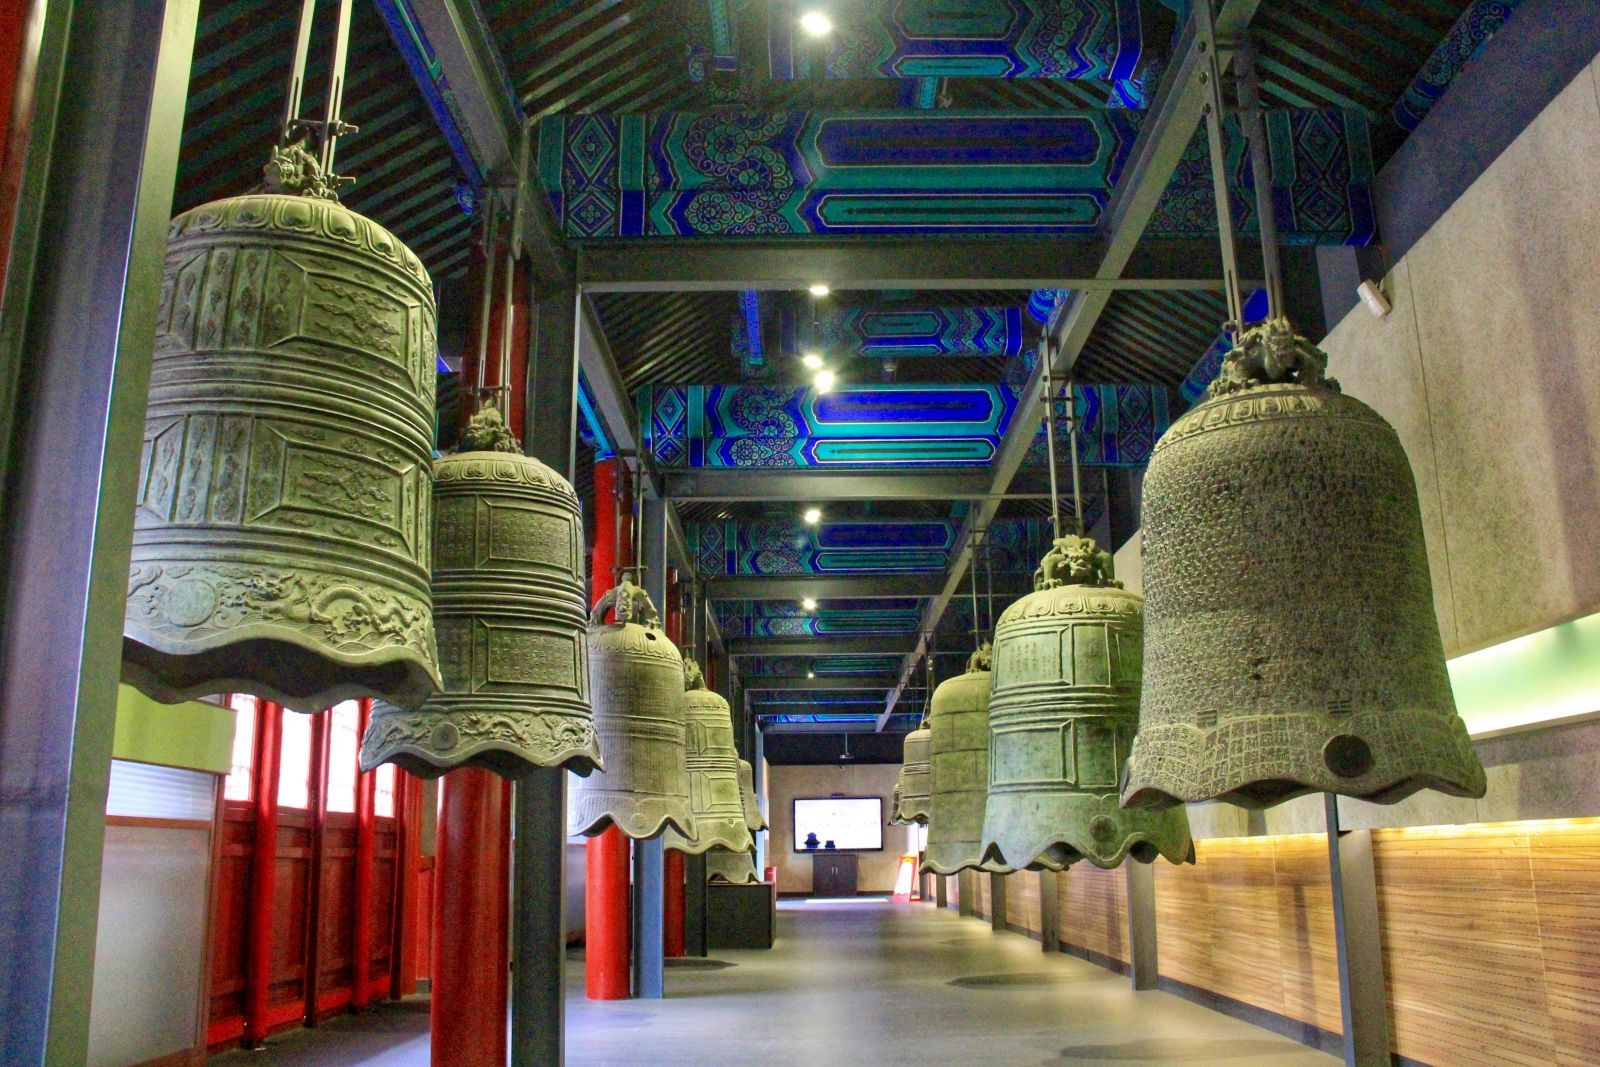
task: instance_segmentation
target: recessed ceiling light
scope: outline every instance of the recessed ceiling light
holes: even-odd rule
[[[821,512],[819,508],[813,507],[808,509],[803,513],[803,518],[806,523],[814,525],[820,521],[821,516]]]
[[[800,19],[800,26],[810,35],[816,37],[824,36],[832,31],[833,25],[830,19],[822,11],[812,10],[803,14]]]
[[[815,599],[809,597],[802,600],[802,607],[807,611],[814,611],[817,607],[817,603]]]
[[[814,379],[814,385],[819,395],[830,391],[834,385],[836,380],[834,372],[824,369],[817,372]]]
[[[827,297],[831,291],[829,285],[822,283],[816,283],[809,286],[809,293],[815,297]]]
[[[814,370],[822,369],[824,363],[823,359],[819,354],[812,352],[807,352],[802,357],[802,363],[807,369]]]
[[[807,679],[814,679],[816,676],[814,671],[807,671]]]

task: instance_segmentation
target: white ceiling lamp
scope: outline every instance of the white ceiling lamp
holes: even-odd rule
[[[804,522],[810,525],[816,525],[820,520],[822,514],[819,508],[815,507],[807,508],[803,515]]]
[[[809,293],[814,297],[822,298],[830,295],[831,291],[830,287],[826,284],[822,283],[815,283],[809,286]]]
[[[815,599],[807,597],[802,602],[802,607],[807,611],[815,611],[817,607],[817,603]]]
[[[824,394],[832,390],[836,380],[836,376],[832,370],[823,369],[818,371],[814,378],[813,383],[818,394]]]
[[[824,364],[823,358],[818,354],[814,352],[807,352],[802,357],[802,363],[807,369],[815,371],[821,369]]]
[[[803,30],[812,37],[822,37],[832,32],[833,24],[826,14],[819,10],[812,10],[804,13],[799,20]]]

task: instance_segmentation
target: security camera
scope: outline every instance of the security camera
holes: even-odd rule
[[[1360,300],[1375,317],[1384,318],[1392,310],[1392,306],[1381,290],[1378,284],[1370,280],[1364,280],[1359,285],[1357,291]]]

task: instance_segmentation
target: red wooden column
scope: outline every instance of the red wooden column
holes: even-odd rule
[[[356,837],[354,923],[352,934],[352,982],[351,1005],[354,1010],[364,1010],[371,1002],[369,987],[371,975],[375,847],[375,817],[376,771],[358,775],[356,803],[357,833]],[[371,717],[372,701],[364,698],[360,703],[358,737],[364,735]]]
[[[663,907],[664,911],[663,952],[666,957],[680,957],[686,955],[685,914],[685,853],[668,848],[664,855],[664,876]],[[667,573],[667,602],[665,606],[666,631],[668,638],[682,649],[683,641],[683,618],[680,580],[677,568],[672,568]]]
[[[628,999],[631,993],[630,950],[630,894],[631,860],[630,841],[613,825],[600,834],[589,838],[586,844],[585,917],[586,993],[589,999],[604,1000]],[[615,585],[621,569],[632,563],[631,496],[629,478],[615,458],[595,462],[595,542],[590,573],[592,598],[595,603]]]
[[[252,847],[250,884],[251,890],[247,928],[246,989],[244,1041],[247,1046],[258,1046],[266,1039],[268,1027],[267,1010],[271,979],[273,916],[276,887],[278,820],[278,794],[281,747],[281,720],[284,710],[276,704],[260,700],[258,707],[255,771],[254,808],[254,835]]]

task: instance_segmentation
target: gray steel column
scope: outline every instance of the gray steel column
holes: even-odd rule
[[[35,4],[23,23],[22,71],[38,60],[30,93],[34,104],[13,232],[0,324],[0,466],[6,519],[0,546],[0,855],[6,856],[0,888],[0,1062],[20,1065],[86,1062],[104,827],[134,508],[163,265],[197,18],[198,0],[81,0]]]
[[[974,915],[974,899],[976,891],[976,881],[971,870],[962,870],[956,875],[958,882],[958,916],[967,917]]]
[[[1152,864],[1137,862],[1130,857],[1124,861],[1126,880],[1128,917],[1128,937],[1131,987],[1137,991],[1156,990],[1159,983],[1159,965],[1155,902],[1154,870]]]
[[[1046,870],[1039,872],[1039,881],[1042,951],[1049,953],[1059,951],[1060,945],[1059,884],[1061,873]]]
[[[938,908],[948,908],[948,893],[947,889],[946,876],[941,874],[935,874],[935,903]]]
[[[661,999],[664,991],[664,849],[662,836],[635,842],[633,853],[633,891],[634,995],[641,999]],[[666,604],[666,503],[658,498],[648,497],[641,502],[644,577],[643,586],[659,610]]]
[[[1386,1067],[1390,1062],[1386,983],[1382,959],[1373,855],[1370,830],[1340,831],[1336,794],[1324,794],[1344,1037],[1344,1059],[1348,1067]]]
[[[511,1063],[517,1067],[558,1067],[564,1055],[565,863],[566,769],[542,767],[527,774],[515,784],[515,834],[513,846],[513,969],[511,992]],[[574,288],[558,286],[526,294],[533,319],[530,323],[523,434],[524,452],[542,461],[571,482],[574,476],[577,363]]]
[[[991,927],[995,932],[1003,932],[1007,930],[1007,916],[1006,875],[995,873],[990,873]]]
[[[560,1067],[564,1054],[565,862],[565,817],[566,769],[558,767],[533,769],[516,782],[514,861],[514,952],[511,999],[511,1062],[518,1067]]]
[[[707,872],[707,857],[702,854],[685,856],[685,939],[686,955],[694,957],[706,957],[708,953],[706,912],[707,894],[706,884]]]

